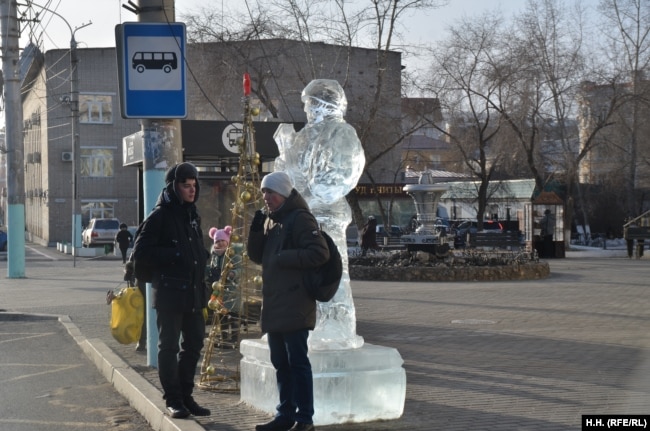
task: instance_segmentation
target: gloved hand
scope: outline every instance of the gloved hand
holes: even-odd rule
[[[255,214],[251,223],[250,231],[253,232],[259,232],[263,230],[267,215],[261,210],[256,210]]]

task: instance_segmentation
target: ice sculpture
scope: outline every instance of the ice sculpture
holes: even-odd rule
[[[343,275],[337,294],[330,302],[318,304],[318,317],[315,331],[311,333],[309,341],[310,349],[320,349],[357,348],[363,346],[363,338],[356,334],[356,315],[350,285],[346,237],[346,228],[352,220],[351,211],[345,197],[356,186],[365,166],[365,155],[355,130],[343,119],[347,106],[347,100],[343,89],[336,80],[319,79],[307,84],[301,96],[308,122],[299,132],[295,132],[292,125],[284,124],[279,127],[274,136],[279,148],[279,155],[275,161],[275,171],[284,171],[290,176],[296,189],[305,199],[322,228],[330,234],[340,251],[343,262]]]
[[[364,151],[354,129],[343,118],[348,103],[342,88],[336,80],[317,79],[308,84],[303,91],[302,98],[308,122],[299,132],[295,132],[292,125],[284,124],[277,129],[275,137],[280,153],[275,162],[275,171],[284,170],[291,178],[295,187],[306,200],[323,229],[331,235],[338,247],[343,259],[343,276],[337,294],[329,303],[318,303],[318,316],[316,326],[309,339],[309,355],[312,366],[314,385],[314,423],[318,425],[392,419],[400,418],[403,411],[406,387],[406,377],[402,358],[396,349],[364,343],[363,338],[356,334],[356,315],[351,291],[345,230],[351,220],[351,211],[344,196],[356,186],[365,165]],[[275,371],[270,361],[267,340],[242,340],[240,351],[243,357],[241,361],[241,398],[243,402],[274,415],[278,397]]]

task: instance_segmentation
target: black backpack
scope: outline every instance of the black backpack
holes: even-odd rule
[[[305,285],[311,297],[315,300],[321,302],[327,302],[331,300],[337,292],[342,276],[343,265],[341,256],[338,248],[330,236],[325,231],[321,230],[321,234],[326,241],[329,251],[330,256],[328,261],[318,268],[305,271]],[[289,221],[285,224],[286,234],[285,238],[290,239],[292,235],[292,230],[295,218],[300,211],[309,211],[302,209],[294,210]]]
[[[132,252],[129,259],[129,262],[132,266],[133,271],[133,275],[138,282],[149,283],[153,281],[153,269],[150,265],[139,260],[134,259],[134,252]],[[138,227],[134,235],[134,247],[137,239],[146,220],[145,219]]]

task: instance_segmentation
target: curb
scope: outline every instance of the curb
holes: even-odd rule
[[[206,431],[203,427],[191,418],[187,419],[174,419],[166,415],[161,391],[134,370],[102,341],[98,339],[88,339],[82,335],[77,326],[73,324],[69,316],[52,316],[57,318],[85,354],[107,380],[145,419],[155,431]]]

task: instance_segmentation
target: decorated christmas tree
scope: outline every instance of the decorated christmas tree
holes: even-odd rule
[[[209,321],[211,325],[202,363],[199,388],[221,391],[238,391],[240,382],[239,361],[239,344],[243,336],[254,335],[259,320],[261,308],[261,291],[262,281],[260,268],[248,259],[246,248],[248,230],[253,213],[263,205],[260,189],[260,155],[256,152],[255,135],[252,118],[259,114],[258,108],[250,108],[250,76],[246,73],[243,80],[244,94],[244,121],[242,127],[242,134],[236,141],[239,152],[239,164],[237,174],[231,178],[236,190],[235,199],[231,211],[231,221],[232,231],[229,244],[226,250],[219,279],[212,284],[212,293],[209,303]]]

